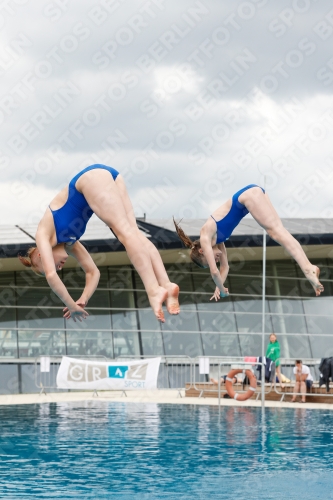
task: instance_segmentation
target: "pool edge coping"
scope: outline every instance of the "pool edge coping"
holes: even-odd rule
[[[78,402],[89,401],[133,403],[184,404],[182,405],[214,406],[218,406],[218,398],[210,398],[184,397],[184,390],[180,398],[178,390],[156,390],[154,391],[127,391],[127,395],[122,395],[120,391],[99,391],[98,396],[93,396],[92,392],[78,392],[54,393],[40,394],[36,393],[28,394],[16,394],[0,395],[0,406],[28,404],[61,403],[66,402]],[[296,402],[294,403],[282,401],[265,401],[265,408],[299,408],[310,409],[333,410],[333,404],[323,403],[304,403]],[[230,399],[221,399],[221,406],[248,407],[254,407],[261,408],[261,401],[251,400],[240,402]]]

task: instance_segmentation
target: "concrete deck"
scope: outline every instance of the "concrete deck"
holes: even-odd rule
[[[28,394],[0,395],[0,405],[40,404],[48,403],[90,401],[133,403],[150,403],[173,404],[196,405],[207,405],[218,406],[218,399],[212,398],[185,397],[184,390],[180,398],[177,390],[156,390],[154,391],[128,391],[126,396],[122,395],[120,391],[100,391],[97,397],[92,395],[92,391],[86,392],[72,392],[40,394]],[[265,401],[265,407],[270,408],[299,408],[308,409],[333,410],[333,404],[317,403],[295,403],[275,401]],[[243,402],[237,402],[231,399],[221,399],[221,406],[230,406],[261,407],[261,401],[250,400]]]

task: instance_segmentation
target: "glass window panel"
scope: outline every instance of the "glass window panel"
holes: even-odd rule
[[[235,314],[237,329],[238,332],[258,332],[258,333],[262,331],[262,318],[261,314],[243,314],[239,313]],[[265,319],[265,331],[272,332],[272,326],[270,316],[266,314]]]
[[[111,330],[111,316],[109,311],[98,310],[94,309],[88,309],[89,316],[85,319],[80,322],[78,321],[75,322],[71,319],[65,321],[65,326],[67,331],[76,330],[84,331],[88,331],[94,329],[102,329]]]
[[[109,288],[108,284],[109,282],[109,276],[107,267],[102,267],[98,266],[100,273],[100,277],[99,281],[98,288]]]
[[[170,281],[178,284],[182,292],[191,291],[193,291],[192,276],[190,272],[179,269],[179,266],[175,265],[171,267],[168,267],[167,271]]]
[[[296,279],[285,279],[279,277],[278,279],[274,278],[269,278],[271,285],[269,291],[267,287],[266,291],[267,295],[276,295],[283,296],[296,297],[300,296],[300,281]]]
[[[290,358],[302,359],[307,358],[312,358],[312,353],[311,349],[308,335],[300,336],[302,335],[293,336],[288,334],[283,340],[283,336],[279,336],[279,341],[282,346],[284,340],[288,345],[288,352],[283,354],[281,353],[281,357]]]
[[[116,358],[120,356],[131,356],[140,355],[140,351],[138,333],[132,332],[114,332],[114,357]]]
[[[9,287],[2,287],[4,288],[0,288],[0,305],[3,306],[10,306],[8,305],[14,306],[16,305],[15,288]],[[1,277],[1,272],[0,275]]]
[[[262,280],[260,276],[255,277],[245,276],[241,276],[229,275],[229,280],[230,284],[229,287],[229,291],[233,294],[237,294],[260,295],[262,294]],[[266,291],[268,294],[267,288]]]
[[[137,319],[136,311],[118,311],[112,310],[112,326],[113,330],[138,330]]]
[[[271,315],[272,324],[274,333],[307,333],[307,328],[304,316],[280,315]]]
[[[322,296],[311,299],[303,300],[303,303],[305,314],[316,314],[328,316],[333,314],[333,297],[320,297]]]
[[[197,332],[199,329],[197,314],[196,308],[194,304],[189,304],[185,305],[182,305],[180,315],[172,315],[166,314],[165,319],[167,320],[161,325],[162,331],[171,331],[175,332],[186,331],[192,331]]]
[[[134,293],[133,291],[119,290],[113,290],[109,293],[111,293],[111,307],[114,308],[134,308],[135,306],[135,302]],[[145,298],[142,296],[147,294],[140,294],[140,298],[143,302]],[[138,307],[142,307],[141,303],[142,302],[138,303]],[[148,302],[147,295],[146,297],[146,301]]]
[[[164,349],[162,340],[162,336],[161,332],[146,332],[142,331],[141,334],[143,354],[146,355],[164,355]]]
[[[150,306],[147,294],[144,292],[136,292],[137,302],[138,308],[150,308]]]
[[[257,357],[261,356],[262,346],[262,336],[260,335],[239,335],[240,346],[241,350],[241,356],[257,356]],[[267,342],[264,344],[267,345]]]
[[[237,332],[237,330],[234,313],[208,312],[199,311],[199,316],[201,331],[206,332]]]
[[[140,329],[143,330],[153,330],[160,331],[160,323],[155,316],[151,308],[147,309],[140,309],[139,311],[139,315]]]
[[[191,272],[195,291],[205,291],[209,292],[210,288],[212,288],[212,279],[209,273],[209,270],[205,269],[200,270],[197,266],[192,273]]]
[[[142,281],[140,277],[136,271],[134,271],[134,288],[140,290],[144,290],[144,286]]]
[[[203,354],[202,351],[202,346],[200,336],[198,333],[183,333],[168,331],[170,332],[163,332],[163,336],[165,351],[166,355],[185,355],[191,357],[195,357]]]
[[[331,261],[332,260],[328,260],[329,263],[324,264],[320,263],[319,265],[320,269],[320,280],[324,286],[325,290],[325,295],[332,295],[333,293],[333,282],[332,284],[333,276],[333,266],[330,265]]]
[[[325,334],[332,333],[332,317],[330,316],[313,316],[307,315],[305,318],[307,325],[307,329],[309,333],[314,334],[321,334],[319,333]]]
[[[19,357],[36,357],[42,355],[65,355],[66,352],[65,347],[65,335],[64,331],[35,331],[30,330],[26,331],[18,331],[19,349]]]
[[[234,297],[234,308],[236,312],[258,312],[258,313],[262,311],[262,300],[260,299],[247,299],[243,297],[236,297],[238,296]],[[265,308],[267,312],[268,310],[268,301],[265,302]]]
[[[96,290],[95,292],[89,300],[88,304],[88,308],[92,308],[96,307],[101,308],[110,308],[110,301],[109,292],[107,291],[102,291]],[[78,296],[74,297],[74,293],[73,292],[72,296],[75,301],[79,298]]]
[[[296,265],[294,261],[292,260],[280,260],[278,261],[267,261],[267,273],[269,276],[288,277],[297,277],[298,275],[296,269]]]
[[[21,308],[17,309],[18,321],[18,328],[51,328],[64,329],[64,321],[62,309],[56,309],[42,308],[33,307],[29,308]]]
[[[179,303],[181,307],[182,310],[184,305],[185,307],[189,306],[193,307],[196,301],[197,295],[198,294],[192,293],[183,293],[181,292],[179,296]]]
[[[331,264],[331,260],[329,258],[328,263],[327,263],[326,259],[322,259],[319,263],[316,262],[316,266],[317,264],[320,268],[320,279],[333,280],[333,266],[329,264]],[[312,259],[311,258],[311,262],[315,263]]]
[[[262,269],[259,275],[251,277],[230,275],[230,290],[232,294],[239,293],[253,295],[262,295]],[[279,278],[277,279],[270,275],[267,270],[266,287],[266,295],[282,295],[299,296],[299,281],[297,280]]]
[[[16,310],[13,308],[8,308],[2,307],[4,308],[0,308],[0,326],[1,328],[5,328],[16,327]]]
[[[299,295],[302,297],[306,297],[313,298],[315,297],[315,293],[313,288],[309,281],[308,280],[304,278],[304,274],[303,277],[302,275],[303,279],[299,279],[298,281],[299,285]],[[323,298],[325,297],[321,297],[321,299]]]
[[[138,312],[139,316],[140,328],[142,330],[153,330],[160,331],[160,324],[153,312],[150,306],[147,295],[147,293],[137,292],[137,297],[138,307],[140,308]],[[165,307],[164,310],[165,313]]]
[[[269,306],[269,310],[273,313],[288,315],[293,314],[304,314],[302,302],[301,300],[287,299],[283,299],[277,298],[275,299],[270,299],[268,302]]]
[[[82,356],[95,355],[104,356],[108,358],[113,358],[113,350],[112,333],[103,331],[71,331],[67,333],[67,354],[71,356],[79,355]]]
[[[231,335],[213,334],[202,334],[202,338],[204,351],[205,356],[240,356],[240,349],[238,335],[236,334]]]
[[[213,280],[212,279],[210,274],[206,271],[204,275],[198,274],[193,274],[194,287],[194,291],[200,296],[208,293],[209,297],[211,297],[215,289],[215,285]],[[229,276],[225,282],[225,287],[228,288],[230,287]]]
[[[228,311],[233,312],[233,303],[231,298],[230,297],[221,299],[222,300],[217,301],[213,300],[211,301],[209,300],[211,296],[211,295],[205,297],[206,301],[198,303],[197,302],[197,307],[198,311],[204,311],[209,312],[207,311],[218,312],[224,312]]]
[[[309,335],[310,343],[313,357],[318,358],[330,357],[333,356],[333,338],[331,337],[318,335],[312,336],[314,335]]]
[[[32,288],[37,287],[37,288],[42,287],[49,287],[47,280],[43,277],[37,275],[31,270],[26,270],[28,271],[16,272],[16,284],[18,287],[27,288],[29,291],[31,287]]]
[[[15,284],[15,276],[14,272],[1,272],[0,275],[0,285],[1,287],[5,287],[10,286]]]
[[[19,288],[16,290],[17,296],[17,307],[23,306],[42,307],[54,307],[58,306],[60,307],[64,307],[63,303],[55,293],[48,287],[44,289],[40,288],[34,288],[30,289],[24,288]]]
[[[275,279],[270,277],[266,277],[266,289],[265,287],[266,294],[267,296],[272,295],[277,295],[278,293],[278,291],[276,287],[276,281]],[[258,281],[255,281],[253,286],[257,289],[259,288],[257,282]]]
[[[238,261],[234,262],[230,261],[229,263],[230,269],[230,274],[250,275],[259,276],[262,274],[262,261],[247,261],[243,260],[240,262]],[[269,261],[267,261],[267,268],[269,265]]]
[[[18,370],[18,366],[15,364],[9,364],[9,365],[0,363],[0,394],[18,394],[19,392]]]
[[[85,272],[79,267],[75,267],[77,268],[68,269],[64,269],[62,272],[62,280],[66,287],[69,288],[80,288],[80,289],[84,288],[85,284]]]
[[[119,290],[130,289],[134,288],[132,280],[132,269],[126,265],[121,267],[116,267],[108,268],[108,288]]]
[[[332,296],[333,294],[333,282],[331,281],[326,280],[322,278],[322,271],[320,274],[320,280],[324,287],[325,291],[325,295],[328,296]]]
[[[9,357],[16,358],[18,357],[17,346],[17,331],[15,330],[0,330],[0,357]]]
[[[327,266],[327,260],[324,258],[317,259],[313,258],[312,260],[311,258],[311,263],[318,266],[320,269]],[[304,275],[301,269],[297,264],[296,267],[296,271],[298,276],[304,278]],[[304,243],[307,244],[307,243],[308,242]]]

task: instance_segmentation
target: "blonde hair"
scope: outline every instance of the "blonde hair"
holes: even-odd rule
[[[27,252],[26,256],[24,256],[18,255],[18,258],[22,264],[26,267],[27,267],[31,268],[34,273],[39,276],[44,277],[44,275],[40,273],[40,272],[33,262],[33,255],[37,247],[30,247],[27,251]]]
[[[185,234],[183,230],[175,220],[173,217],[173,220],[178,236],[185,246],[191,249],[190,256],[191,260],[199,267],[203,268],[204,267],[202,261],[202,255],[199,251],[201,248],[200,240],[199,239],[194,241],[191,240],[190,237]]]

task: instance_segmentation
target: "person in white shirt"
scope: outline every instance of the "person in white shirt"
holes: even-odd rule
[[[303,403],[307,402],[305,400],[306,391],[311,389],[313,382],[313,378],[311,374],[309,366],[303,364],[301,360],[295,360],[295,366],[293,372],[295,375],[296,381],[294,389],[294,395],[291,402],[295,402],[297,393],[301,393],[301,402]]]

